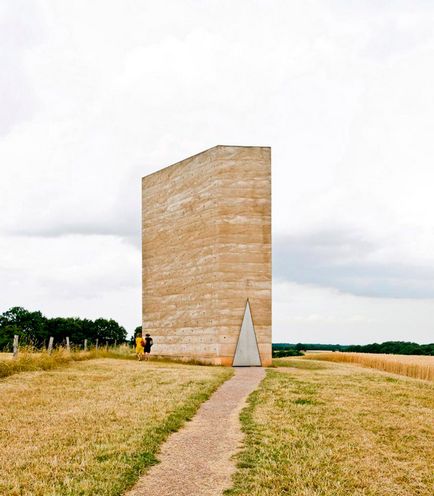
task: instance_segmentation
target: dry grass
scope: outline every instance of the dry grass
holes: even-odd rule
[[[331,352],[332,353],[310,354],[305,355],[305,359],[316,360],[320,360],[336,362],[352,363],[366,367],[373,368],[396,374],[403,375],[419,379],[434,381],[434,356],[404,355],[378,354],[359,353],[337,352]]]
[[[36,351],[31,348],[21,348],[17,358],[14,359],[12,353],[0,353],[0,378],[6,377],[18,373],[28,371],[49,370],[75,362],[97,358],[136,358],[134,353],[128,346],[122,345],[118,347],[106,350],[105,348],[93,349],[89,351],[68,351],[64,348],[55,349],[51,354],[45,351]]]
[[[319,369],[308,368],[310,362],[300,359],[291,359],[296,366],[269,371],[259,389],[250,396],[248,406],[243,412],[241,418],[246,435],[246,444],[238,459],[238,469],[234,479],[234,487],[225,493],[229,495],[258,496],[391,496],[432,496],[434,492],[434,384],[405,377],[400,378],[379,371],[356,368],[349,365],[317,362]]]
[[[281,367],[298,368],[316,370],[320,369],[324,369],[329,366],[326,364],[314,361],[305,361],[299,358],[295,359],[292,357],[285,357],[283,358],[277,358],[273,359],[272,363],[272,367]]]
[[[74,363],[54,370],[17,374],[0,381],[0,494],[9,496],[118,495],[135,482],[144,468],[156,462],[155,454],[161,444],[171,432],[178,429],[185,420],[192,417],[200,404],[214,391],[217,386],[231,375],[232,370],[216,367],[200,367],[167,363],[140,362],[127,360],[102,359]]]
[[[0,361],[3,360],[9,360],[13,358],[13,354],[12,353],[4,352],[0,352]]]

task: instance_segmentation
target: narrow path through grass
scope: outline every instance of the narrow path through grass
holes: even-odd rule
[[[0,381],[0,494],[7,496],[120,495],[135,482],[144,469],[156,462],[155,455],[163,441],[195,413],[201,403],[208,398],[217,387],[233,373],[225,368],[107,359],[75,363],[68,367],[49,371],[17,374]]]
[[[234,370],[234,375],[202,405],[198,412],[189,424],[168,439],[158,456],[160,463],[149,470],[126,496],[221,496],[223,491],[231,485],[231,477],[234,471],[233,454],[237,452],[243,437],[240,428],[239,415],[249,394],[256,389],[265,375],[264,369],[257,367],[241,367]]]
[[[359,368],[353,366],[320,362],[305,362],[299,359],[288,360],[285,368],[269,370],[259,389],[250,396],[248,407],[242,413],[241,419],[246,435],[246,445],[238,459],[239,464],[232,489],[224,493],[228,495],[269,496],[287,495],[298,496],[346,496],[350,495],[383,496],[431,496],[434,492],[434,387],[432,383]]]

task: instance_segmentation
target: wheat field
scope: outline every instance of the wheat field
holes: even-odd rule
[[[340,352],[313,353],[305,355],[304,359],[349,363],[360,365],[364,367],[372,368],[396,374],[403,375],[419,379],[434,381],[434,356],[406,355],[378,354]]]

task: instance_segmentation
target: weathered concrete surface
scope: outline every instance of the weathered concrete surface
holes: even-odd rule
[[[143,329],[154,337],[153,354],[197,360],[217,364],[232,365],[247,299],[249,299],[262,365],[269,365],[271,360],[271,151],[268,147],[217,146],[143,178],[142,187],[143,309]]]
[[[243,437],[240,428],[239,415],[248,395],[257,388],[265,373],[264,368],[236,368],[234,377],[224,383],[208,401],[203,404],[194,418],[181,430],[171,435],[163,447],[159,456],[161,463],[152,467],[148,473],[142,477],[134,488],[126,496],[214,496],[221,495],[223,491],[231,486],[231,477],[235,469],[232,457],[240,446]]]

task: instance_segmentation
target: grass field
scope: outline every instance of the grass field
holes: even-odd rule
[[[40,351],[29,348],[22,348],[15,359],[12,353],[0,353],[0,378],[7,377],[14,374],[27,371],[48,370],[67,365],[73,362],[99,358],[124,358],[135,359],[135,355],[131,348],[126,345],[121,345],[117,347],[106,349],[103,347],[86,351],[68,351],[64,348],[60,348],[53,350],[51,354],[46,351]]]
[[[360,365],[365,367],[378,369],[384,371],[415,378],[434,381],[434,356],[406,355],[380,354],[360,353],[339,352],[331,353],[314,353],[305,355],[305,359],[350,363]]]
[[[259,389],[250,396],[248,406],[242,413],[242,422],[246,435],[245,449],[238,455],[238,469],[234,478],[234,487],[224,494],[250,496],[432,496],[434,492],[434,383],[392,375],[351,365],[291,358],[276,361],[276,366],[284,362],[287,367],[269,370]]]
[[[160,362],[140,362],[128,360],[100,359],[73,363],[55,370],[15,374],[0,381],[0,494],[6,496],[119,495],[137,479],[144,469],[155,462],[155,455],[160,445],[172,431],[177,430],[185,420],[192,417],[200,404],[226,379],[232,374],[232,370],[216,367],[201,367]]]

